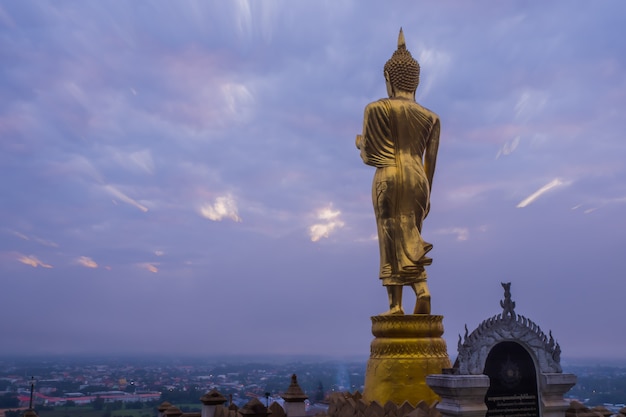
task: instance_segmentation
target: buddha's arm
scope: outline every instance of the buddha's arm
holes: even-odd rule
[[[432,191],[432,187],[436,164],[438,149],[439,145],[440,127],[440,122],[437,116],[430,133],[427,143],[424,158],[424,165],[429,185],[430,190]]]

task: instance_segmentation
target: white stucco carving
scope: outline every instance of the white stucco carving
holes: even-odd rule
[[[484,321],[469,335],[466,325],[464,339],[459,335],[457,360],[454,365],[454,373],[462,375],[476,375],[483,374],[487,357],[492,348],[499,343],[509,341],[515,342],[523,346],[529,353],[535,362],[538,372],[545,373],[561,373],[560,358],[561,350],[559,345],[554,339],[551,333],[547,336],[538,325],[529,319],[514,312],[515,303],[510,299],[510,283],[503,285],[505,289],[505,299],[499,303],[503,308],[503,312]]]

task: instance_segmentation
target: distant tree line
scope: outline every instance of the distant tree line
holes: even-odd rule
[[[10,408],[19,407],[19,399],[17,398],[17,394],[13,393],[6,393],[0,396],[0,409],[5,408]]]
[[[6,410],[5,413],[5,417],[21,417],[22,411],[14,410]]]
[[[587,376],[583,375],[578,377],[578,382],[568,394],[581,400],[587,400],[586,403],[592,406],[606,404],[604,403],[619,404],[626,403],[626,375],[593,375]]]
[[[175,405],[187,403],[198,403],[200,407],[200,398],[206,393],[197,386],[194,386],[189,389],[185,390],[166,390],[161,393],[161,402],[166,401],[171,403]],[[223,392],[222,395],[227,395],[228,393]]]

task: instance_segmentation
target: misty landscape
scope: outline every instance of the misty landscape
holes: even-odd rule
[[[164,401],[177,405],[184,411],[198,411],[202,405],[198,398],[214,388],[240,407],[253,398],[259,398],[264,402],[283,401],[279,396],[287,390],[292,373],[297,375],[299,384],[308,397],[308,407],[323,409],[329,393],[363,391],[365,360],[312,357],[265,357],[170,358],[162,357],[95,357],[74,358],[60,357],[38,358],[0,358],[0,409],[15,409],[28,406],[31,382],[35,381],[34,405],[40,417],[54,417],[53,410],[70,410],[82,407],[96,409],[95,417],[105,417],[131,415],[127,410],[140,410],[151,417],[156,415],[156,406]],[[568,398],[577,400],[590,407],[604,404],[617,412],[626,403],[626,361],[608,362],[596,359],[565,361],[563,370],[578,375],[578,384],[568,393]],[[121,397],[104,401],[97,411],[99,399],[117,391]],[[153,397],[141,396],[152,392]],[[20,417],[10,413],[6,417]]]

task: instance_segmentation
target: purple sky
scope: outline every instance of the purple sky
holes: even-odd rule
[[[395,49],[399,27],[403,26],[408,48],[423,67],[417,101],[441,115],[442,135],[430,215],[424,225],[424,237],[434,244],[434,264],[428,269],[434,314],[443,314],[449,351],[455,357],[457,335],[500,311],[501,281],[511,281],[516,310],[554,333],[566,357],[624,357],[624,315],[626,235],[626,1],[493,2],[267,1],[108,2],[90,1],[16,2],[0,3],[0,353],[76,353],[247,353],[369,355],[370,317],[386,310],[386,294],[378,279],[378,250],[370,190],[374,169],[363,164],[354,145],[366,104],[386,95],[382,67]]]

